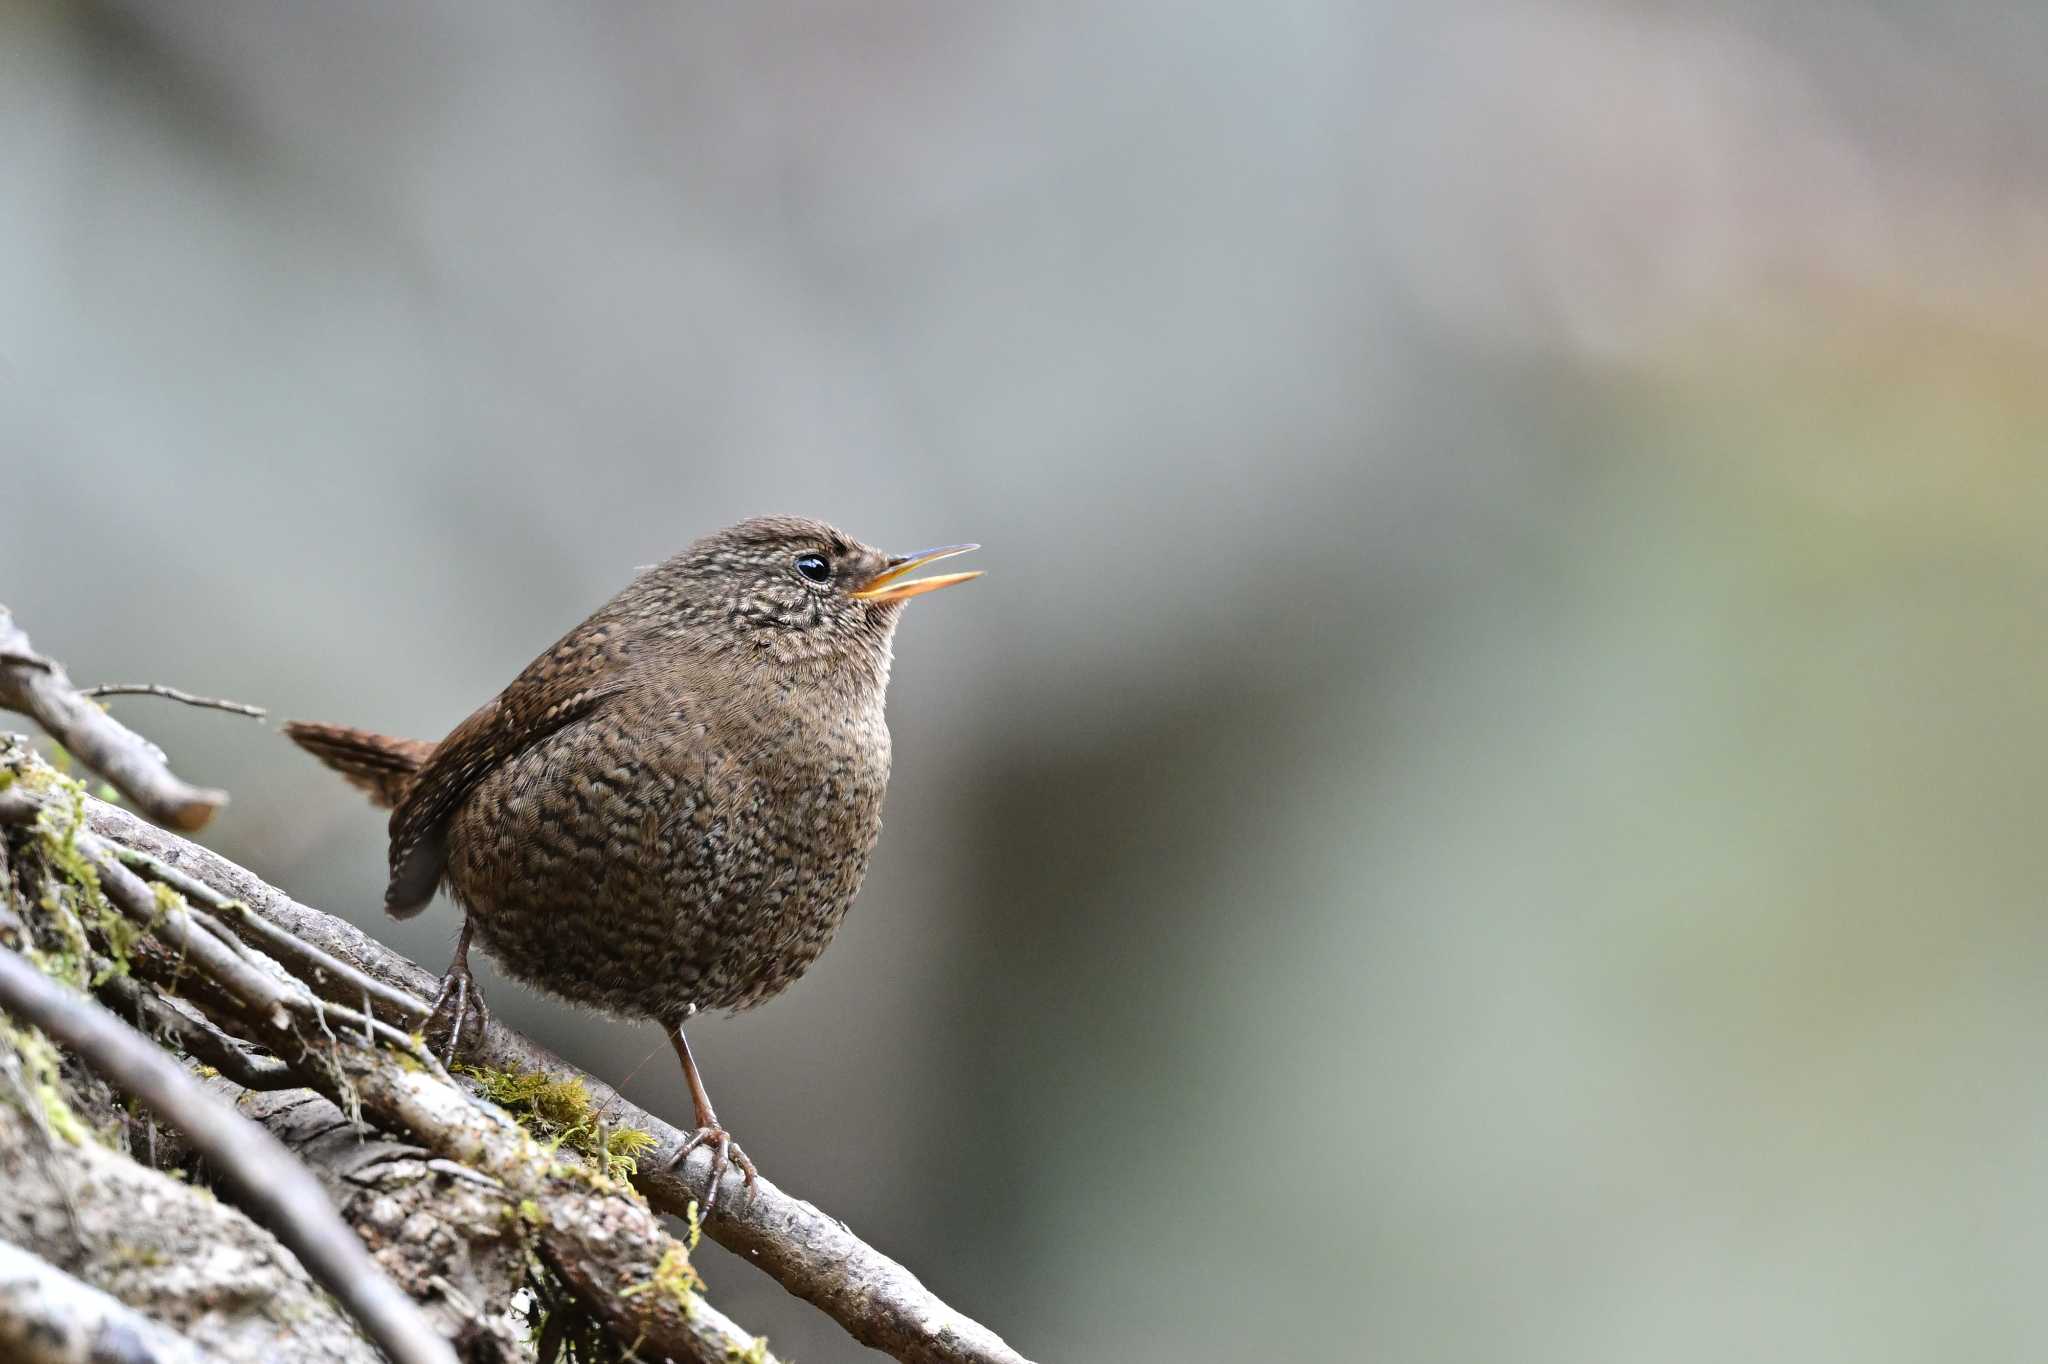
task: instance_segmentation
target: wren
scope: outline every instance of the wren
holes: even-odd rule
[[[824,950],[860,888],[876,843],[892,750],[883,712],[896,623],[910,598],[980,576],[972,572],[912,578],[921,566],[977,547],[963,544],[892,558],[816,520],[763,516],[711,535],[637,577],[438,743],[294,721],[285,733],[391,811],[386,911],[401,919],[417,914],[444,885],[465,915],[428,1031],[453,1059],[470,1009],[482,1010],[466,957],[473,936],[509,974],[553,995],[621,1017],[654,1019],[666,1029],[692,1091],[696,1129],[672,1161],[702,1144],[713,1150],[707,1216],[727,1167],[738,1166],[751,1188],[756,1169],[717,1119],[682,1028],[699,1009],[747,1010],[788,988]]]

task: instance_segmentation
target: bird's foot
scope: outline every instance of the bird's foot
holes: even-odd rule
[[[448,970],[432,1003],[424,1031],[434,1055],[447,1067],[455,1064],[464,1035],[480,1035],[487,1016],[480,992],[465,960],[458,959]],[[473,1011],[474,1023],[469,1022]]]
[[[669,1169],[680,1171],[691,1152],[701,1145],[711,1152],[711,1162],[705,1201],[699,1213],[699,1221],[708,1219],[717,1201],[720,1185],[729,1168],[736,1167],[743,1173],[745,1191],[752,1192],[757,1179],[757,1172],[753,1163],[725,1129],[714,1124],[700,1127],[688,1137],[668,1163]]]

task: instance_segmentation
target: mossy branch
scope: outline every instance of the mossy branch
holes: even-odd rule
[[[301,1260],[346,1306],[395,1364],[456,1364],[452,1350],[376,1267],[360,1243],[340,1221],[309,1174],[261,1130],[211,1100],[169,1057],[114,1017],[40,972],[17,954],[0,952],[0,1007],[41,1030],[191,1139],[233,1185],[239,1200],[297,1254]]]
[[[351,981],[327,972],[317,984],[362,1001],[365,1008],[322,997],[256,944],[239,939],[207,906],[226,902],[212,887],[188,882],[205,904],[193,904],[176,888],[166,902],[125,864],[102,836],[71,819],[90,798],[16,744],[0,760],[18,779],[0,794],[0,824],[28,833],[15,844],[17,861],[40,864],[44,883],[67,889],[41,908],[54,926],[67,896],[101,895],[137,934],[98,932],[94,918],[72,914],[90,939],[79,960],[64,956],[64,975],[75,985],[134,978],[193,1007],[214,1030],[258,1044],[299,1079],[354,1117],[418,1144],[439,1159],[456,1162],[499,1186],[503,1202],[530,1224],[537,1255],[612,1336],[645,1356],[718,1363],[757,1344],[691,1291],[627,1293],[632,1286],[654,1280],[666,1290],[682,1284],[671,1268],[686,1253],[624,1177],[653,1138],[578,1119],[588,1108],[559,1083],[533,1088],[530,1098],[547,1095],[551,1125],[537,1136],[504,1111],[465,1092],[404,1028],[375,1015],[379,1000],[355,992]],[[588,1164],[569,1153],[587,1148],[598,1158]],[[123,973],[106,970],[118,952]]]

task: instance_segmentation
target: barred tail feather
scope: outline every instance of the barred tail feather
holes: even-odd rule
[[[343,726],[291,721],[282,726],[286,736],[368,795],[376,806],[387,809],[395,807],[436,746],[434,742],[396,737]]]

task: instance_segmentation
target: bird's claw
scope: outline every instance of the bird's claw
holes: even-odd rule
[[[744,1189],[751,1193],[756,1183],[758,1173],[753,1163],[725,1129],[714,1125],[699,1128],[689,1136],[668,1163],[670,1169],[680,1171],[691,1152],[701,1145],[711,1152],[711,1162],[705,1199],[699,1215],[700,1219],[708,1219],[716,1203],[722,1179],[729,1168],[736,1167],[744,1174]]]
[[[444,976],[430,1009],[424,1032],[435,1055],[446,1066],[452,1066],[456,1061],[470,1011],[474,1007],[480,1032],[485,1013],[481,996],[466,962],[457,962]],[[445,1043],[436,1046],[432,1039],[445,1034]]]

